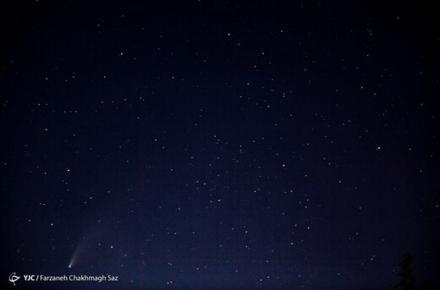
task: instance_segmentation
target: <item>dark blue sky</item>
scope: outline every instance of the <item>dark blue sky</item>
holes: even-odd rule
[[[409,7],[397,1],[388,3],[346,1],[173,1],[36,1],[2,4],[0,88],[1,164],[2,284],[11,272],[53,274],[112,274],[121,276],[118,284],[32,283],[18,282],[17,289],[197,289],[391,289],[398,281],[398,266],[402,254],[408,251],[415,255],[414,276],[419,288],[438,274],[440,205],[439,188],[439,108],[434,101],[438,94],[438,32],[430,7]]]

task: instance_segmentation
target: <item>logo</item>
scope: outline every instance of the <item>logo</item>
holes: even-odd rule
[[[9,275],[9,280],[15,287],[16,285],[16,283],[14,283],[20,279],[20,278],[21,277],[15,274],[17,273],[13,272]]]

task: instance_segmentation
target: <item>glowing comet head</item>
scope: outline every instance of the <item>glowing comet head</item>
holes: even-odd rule
[[[71,267],[72,269],[72,264],[70,262],[68,265],[69,270]]]

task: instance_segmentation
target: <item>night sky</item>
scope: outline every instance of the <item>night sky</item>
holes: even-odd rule
[[[405,5],[396,0],[385,3],[350,1],[115,1],[2,1],[0,37],[1,219],[1,284],[8,289],[82,289],[287,290],[291,289],[330,290],[391,289],[399,280],[399,262],[404,252],[414,254],[414,276],[418,289],[439,275],[440,239],[440,143],[439,70],[440,37],[434,7]],[[119,283],[25,283],[21,279],[15,288],[6,279],[11,272],[45,274],[119,274]]]

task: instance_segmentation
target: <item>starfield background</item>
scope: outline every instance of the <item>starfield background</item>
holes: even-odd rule
[[[312,290],[405,289],[439,289],[440,167],[439,107],[435,102],[439,95],[439,68],[440,36],[434,4],[420,2],[382,1],[56,1],[1,1],[0,34],[1,222],[1,289],[308,289]],[[67,275],[74,273],[92,275],[111,274],[120,276],[118,283],[25,283],[22,278],[14,286],[8,280],[9,273],[26,274]]]

